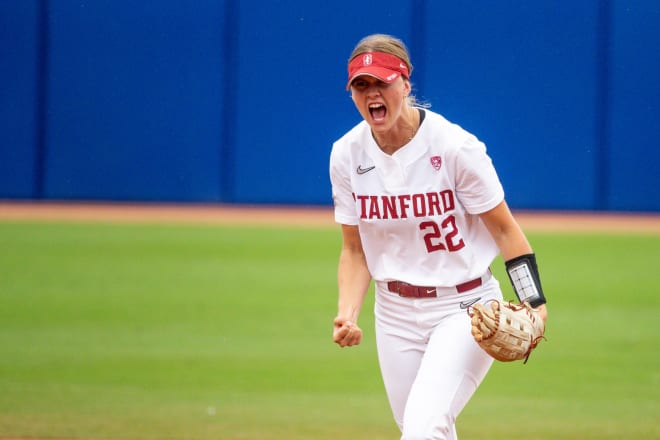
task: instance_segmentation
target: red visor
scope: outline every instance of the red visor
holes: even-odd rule
[[[399,58],[393,55],[381,52],[368,52],[357,55],[349,62],[348,69],[348,82],[346,88],[349,89],[352,82],[357,76],[364,75],[369,75],[375,77],[384,82],[391,83],[401,76],[407,79],[409,78],[409,71],[407,65]]]

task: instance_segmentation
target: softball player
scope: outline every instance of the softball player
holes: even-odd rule
[[[376,292],[375,308],[377,349],[382,376],[395,421],[402,432],[402,439],[456,439],[455,420],[487,373],[493,361],[473,340],[467,308],[476,303],[503,298],[499,284],[488,268],[499,252],[507,263],[522,263],[526,281],[514,283],[516,294],[537,309],[545,321],[547,315],[534,255],[528,241],[506,205],[503,189],[484,145],[476,137],[432,111],[415,105],[409,80],[412,67],[405,44],[393,37],[378,34],[366,37],[355,47],[348,64],[348,85],[354,104],[364,120],[334,143],[330,159],[330,173],[336,221],[341,224],[343,242],[338,265],[338,313],[334,321],[333,339],[341,348],[360,344],[363,334],[357,322],[365,296],[373,278]]]

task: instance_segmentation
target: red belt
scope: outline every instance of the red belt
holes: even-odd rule
[[[391,281],[387,283],[388,290],[393,293],[397,293],[400,297],[419,298],[431,298],[437,296],[437,292],[436,287],[430,286],[417,286],[399,281]],[[454,286],[458,293],[463,293],[474,289],[482,285],[482,277]]]

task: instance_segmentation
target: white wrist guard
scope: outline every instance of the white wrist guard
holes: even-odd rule
[[[506,269],[514,291],[519,301],[528,303],[534,308],[546,303],[546,299],[543,293],[538,270],[535,254],[531,253],[517,257],[505,262]]]

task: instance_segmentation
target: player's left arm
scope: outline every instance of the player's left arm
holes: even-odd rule
[[[496,242],[507,267],[507,271],[511,280],[514,291],[519,300],[529,302],[539,313],[545,323],[547,316],[546,301],[542,290],[535,255],[530,244],[521,228],[512,214],[504,200],[494,208],[481,214],[480,217]]]

